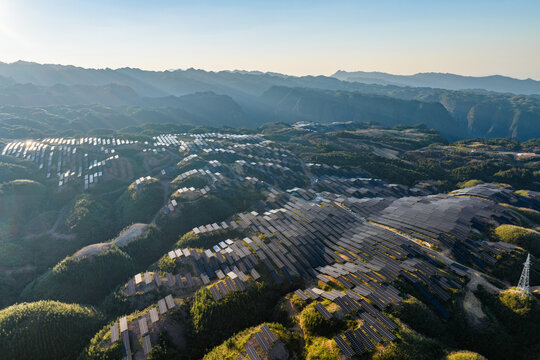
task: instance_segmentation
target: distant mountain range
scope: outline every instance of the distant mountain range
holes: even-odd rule
[[[540,82],[529,78],[524,80],[498,75],[479,77],[465,76],[446,73],[420,73],[412,75],[397,75],[380,72],[365,72],[361,71],[349,72],[339,70],[332,77],[345,81],[366,83],[371,84],[418,87],[425,87],[456,90],[491,91],[495,92],[521,94],[530,95],[540,95]]]
[[[75,132],[101,128],[117,129],[135,124],[148,123],[187,123],[216,126],[255,127],[267,122],[308,120],[321,122],[344,121],[375,121],[388,126],[400,124],[422,124],[438,130],[450,140],[471,137],[516,137],[522,140],[540,136],[540,95],[512,95],[520,87],[532,93],[539,82],[498,77],[472,78],[442,74],[420,74],[409,77],[404,77],[380,73],[352,73],[338,72],[332,76],[306,76],[298,77],[279,74],[236,70],[215,72],[192,69],[168,71],[146,71],[132,68],[112,69],[87,69],[73,66],[47,65],[21,61],[9,64],[0,63],[0,137],[44,136],[57,131]],[[450,90],[442,88],[477,88],[484,85],[483,90]],[[423,87],[408,85],[403,82],[414,80]]]

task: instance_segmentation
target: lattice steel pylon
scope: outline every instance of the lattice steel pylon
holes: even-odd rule
[[[524,264],[524,267],[517,287],[518,289],[521,293],[521,297],[526,296],[524,295],[529,295],[529,281],[530,259],[530,254],[528,254],[528,256]]]

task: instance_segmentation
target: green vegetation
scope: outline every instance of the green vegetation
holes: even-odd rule
[[[510,358],[521,359],[534,358],[540,338],[540,308],[536,299],[532,298],[526,301],[520,298],[518,293],[511,290],[498,294],[491,294],[480,287],[475,294],[482,302],[484,310],[491,319],[489,326],[481,330],[462,328],[458,332],[454,332],[455,336],[460,339],[463,347],[480,353],[489,359],[506,359]]]
[[[337,345],[334,340],[323,337],[311,337],[306,340],[305,355],[305,360],[336,360],[340,359],[341,353]]]
[[[207,160],[233,161],[241,154],[204,154],[177,169],[173,165],[185,155],[168,150],[154,155],[134,148],[118,150],[124,160],[121,178],[155,173],[173,166],[172,173],[146,181],[139,187],[122,179],[101,182],[82,194],[70,183],[60,191],[54,181],[40,178],[25,161],[0,159],[0,170],[6,168],[0,179],[0,305],[7,306],[19,299],[33,301],[47,299],[99,306],[104,316],[80,305],[60,305],[91,311],[95,316],[97,325],[83,329],[71,324],[48,325],[59,321],[53,310],[43,310],[47,315],[34,316],[39,320],[49,317],[46,330],[54,334],[57,325],[59,337],[69,330],[78,336],[62,350],[56,338],[47,342],[30,330],[22,335],[37,343],[36,349],[50,346],[58,358],[75,358],[87,344],[79,359],[111,359],[121,357],[120,345],[105,346],[110,328],[104,327],[90,340],[102,323],[127,313],[134,320],[142,309],[171,293],[181,297],[181,306],[167,315],[168,321],[180,327],[188,345],[185,350],[176,343],[166,326],[160,329],[160,343],[155,344],[149,359],[236,359],[259,324],[267,321],[294,356],[307,359],[337,359],[341,355],[332,338],[346,330],[357,328],[361,322],[337,310],[328,322],[314,308],[314,303],[302,302],[289,291],[307,287],[299,281],[278,286],[271,282],[250,282],[245,292],[233,292],[216,303],[205,286],[194,294],[164,287],[128,298],[122,290],[126,280],[140,271],[173,272],[198,272],[190,264],[170,260],[167,253],[171,248],[207,249],[226,239],[240,239],[245,236],[268,237],[250,230],[220,230],[196,235],[191,230],[194,226],[230,220],[239,211],[261,211],[268,193],[259,183],[252,184],[230,185],[225,181],[209,194],[183,197],[173,213],[167,214],[159,210],[170,194],[168,182],[176,172],[204,166]],[[510,152],[525,151],[539,143],[502,139],[460,141],[449,144],[438,131],[412,125],[387,128],[371,123],[307,124],[305,129],[285,124],[270,124],[259,129],[271,142],[265,143],[268,149],[282,144],[308,162],[320,163],[333,166],[312,167],[313,176],[354,173],[383,177],[391,181],[413,185],[422,180],[433,179],[441,191],[496,181],[532,191],[518,190],[505,209],[517,216],[516,225],[502,225],[490,232],[491,239],[515,244],[538,256],[540,252],[540,211],[534,209],[540,182],[540,164],[533,160],[518,159]],[[480,325],[471,326],[462,305],[463,291],[457,291],[443,305],[453,316],[442,320],[433,309],[422,302],[415,291],[401,286],[404,301],[384,311],[400,325],[397,341],[383,349],[379,344],[373,359],[505,359],[515,356],[519,360],[533,357],[539,346],[540,323],[538,303],[535,297],[521,298],[511,291],[493,295],[480,289],[476,294],[487,317]],[[294,182],[303,187],[310,179],[298,171],[304,163],[284,150],[283,159],[292,159],[291,170],[273,170],[269,172],[234,164],[242,176],[254,176],[278,187],[287,188]],[[487,272],[498,279],[517,283],[526,252],[519,249],[499,255],[497,263],[486,267]],[[124,243],[103,243],[117,234],[118,230],[134,222],[145,222],[143,231]],[[152,136],[171,128],[155,124],[125,129],[142,140],[152,142]],[[206,176],[193,176],[175,185],[200,187],[208,184]],[[533,256],[530,281],[535,284],[540,277],[538,262]],[[12,325],[0,317],[0,345]],[[344,289],[340,284],[318,282],[313,285],[325,290]],[[353,102],[362,98],[344,92],[335,96]],[[319,185],[312,178],[314,191],[320,191]],[[220,172],[226,177],[231,170],[225,167]],[[261,267],[262,280],[270,275]],[[325,301],[331,312],[337,307]],[[300,350],[300,334],[306,345]],[[479,354],[466,351],[450,352],[468,348]],[[94,132],[110,134],[105,128]],[[90,243],[96,243],[80,251],[76,251]],[[17,351],[28,351],[17,344]],[[185,126],[184,132],[197,129]],[[401,103],[409,111],[411,104]],[[501,281],[489,280],[501,287]],[[531,349],[520,355],[521,348]]]
[[[224,340],[241,330],[259,323],[273,320],[274,309],[280,297],[291,290],[296,284],[289,284],[281,286],[264,283],[250,283],[245,292],[234,292],[217,302],[213,298],[209,290],[203,288],[196,292],[192,300],[189,311],[192,331],[188,334],[189,352],[192,357],[199,357]]]
[[[518,282],[523,268],[523,264],[527,257],[527,252],[518,248],[509,253],[505,253],[497,257],[497,263],[487,268],[486,272],[498,279],[514,284]],[[534,256],[531,257],[530,278],[530,282],[533,284],[540,282],[540,264]]]
[[[481,180],[474,179],[470,180],[458,183],[458,186],[461,188],[466,188],[475,186],[483,183],[483,181]]]
[[[93,309],[73,304],[67,304],[51,301],[41,301],[32,303],[25,303],[14,305],[0,311],[0,349],[2,349],[2,359],[33,359],[70,360],[74,359],[92,336],[103,324],[104,320],[102,316]]]
[[[74,202],[65,221],[65,225],[69,231],[75,233],[79,239],[84,239],[89,242],[94,241],[98,241],[110,235],[110,210],[106,204],[89,194],[84,194],[77,197]]]
[[[487,360],[486,358],[481,355],[480,354],[468,351],[459,351],[457,352],[453,352],[447,355],[445,359],[446,360]]]
[[[9,156],[0,155],[0,184],[18,179],[22,179],[39,180],[38,169],[37,165],[35,163],[25,160],[23,160]],[[4,144],[0,144],[0,148],[2,148]]]
[[[45,186],[35,181],[29,180],[14,180],[6,183],[0,184],[0,239],[8,236],[17,234],[23,230],[28,221],[34,217],[38,217],[43,208],[43,204],[46,199],[47,193]]]
[[[533,309],[537,305],[534,300],[531,296],[521,296],[521,294],[518,290],[514,289],[510,289],[500,293],[499,296],[500,303],[517,315],[521,317],[526,317]]]
[[[170,221],[170,216],[162,214],[156,220],[157,225],[161,227],[166,237],[176,237],[189,231],[196,226],[216,222],[220,222],[239,212],[243,211],[257,201],[264,198],[264,194],[251,188],[229,188],[228,193],[220,194],[209,194],[199,197],[195,201],[187,203],[182,202],[175,212],[180,213],[182,218],[178,221]]]
[[[400,303],[395,309],[394,315],[396,316],[414,330],[422,334],[424,334],[430,337],[439,337],[444,334],[445,328],[441,321],[433,311],[423,303],[417,299],[411,296]]]
[[[110,326],[103,326],[91,339],[86,347],[80,353],[78,357],[79,360],[106,360],[121,359],[122,357],[121,343],[117,342],[114,344],[107,346],[103,346],[103,339],[110,339]]]
[[[540,233],[534,230],[528,229],[521,227],[513,225],[503,224],[505,225],[501,225],[494,230],[494,235],[497,240],[517,245],[524,248],[529,251],[536,256],[540,256]]]
[[[132,258],[124,252],[113,245],[109,250],[93,255],[80,258],[68,257],[26,287],[21,296],[25,299],[50,299],[89,304],[99,304],[104,297],[121,282],[125,280],[134,273],[134,264]]]
[[[222,241],[228,239],[233,239],[243,237],[245,232],[239,229],[227,228],[229,229],[221,229],[217,231],[208,232],[196,234],[192,231],[184,234],[176,244],[177,247],[182,248],[193,248],[208,249]]]
[[[312,303],[303,309],[300,315],[300,320],[299,322],[306,335],[315,336],[322,336],[329,337],[342,327],[343,327],[343,322],[335,318],[328,320],[324,319],[320,312],[315,309],[315,303]]]
[[[210,184],[210,180],[207,175],[196,174],[188,177],[180,181],[174,180],[173,183],[179,188],[186,187],[188,188],[193,187],[197,189],[202,188],[205,186]]]
[[[398,126],[387,128],[371,124],[361,123],[349,123],[346,131],[338,131],[338,126],[319,125],[316,132],[300,131],[290,125],[279,123],[260,127],[261,132],[268,138],[275,141],[288,148],[307,162],[320,163],[332,166],[357,167],[367,171],[374,176],[398,183],[412,185],[423,180],[436,180],[441,191],[446,191],[465,186],[472,186],[482,182],[506,183],[515,188],[540,190],[540,182],[530,181],[540,177],[540,165],[533,159],[518,160],[513,155],[504,153],[510,151],[524,151],[528,148],[517,140],[499,139],[477,139],[461,141],[449,145],[441,136],[439,132],[420,126]]]
[[[220,345],[214,348],[203,357],[203,360],[233,360],[238,358],[240,354],[244,352],[245,345],[252,337],[256,333],[260,331],[260,326],[248,328],[234,335],[226,340]],[[299,335],[289,331],[282,325],[278,323],[267,323],[268,326],[278,339],[285,344],[288,350],[297,349],[299,339]],[[293,355],[289,351],[289,357],[293,357]]]
[[[404,326],[401,326],[398,332],[399,339],[385,347],[381,352],[377,353],[373,356],[373,360],[428,360],[439,359],[443,357],[445,351],[443,345],[437,341],[426,337]]]
[[[149,222],[162,205],[163,203],[163,190],[159,182],[155,179],[152,179],[146,182],[138,189],[136,184],[132,183],[120,198],[116,202],[114,206],[116,211],[115,218],[123,225],[140,222]]]

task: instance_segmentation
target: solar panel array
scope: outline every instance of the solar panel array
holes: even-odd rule
[[[93,183],[101,181],[104,169],[111,166],[111,162],[115,161],[120,157],[114,154],[117,146],[134,144],[135,141],[105,138],[47,138],[42,140],[15,141],[7,144],[2,151],[2,155],[20,158],[35,162],[41,170],[45,172],[48,179],[54,174],[58,179],[58,186],[60,190],[68,182],[73,182],[79,179],[84,185],[85,190]]]
[[[510,221],[511,217],[506,209],[493,201],[508,200],[514,195],[505,190],[491,186],[476,187],[451,194],[427,195],[435,191],[431,184],[425,183],[412,188],[360,176],[356,170],[312,164],[305,165],[287,150],[277,148],[259,136],[238,136],[210,133],[190,135],[194,141],[181,141],[173,135],[156,139],[156,144],[179,147],[184,157],[177,168],[196,160],[207,164],[184,172],[176,177],[181,181],[198,174],[211,180],[206,188],[184,190],[204,195],[213,190],[225,195],[228,188],[252,186],[267,195],[266,200],[256,203],[250,211],[237,214],[233,218],[194,227],[192,231],[197,236],[222,236],[223,240],[203,251],[187,248],[170,250],[167,255],[173,261],[186,263],[193,268],[192,272],[161,275],[149,272],[138,274],[127,283],[125,290],[127,296],[168,286],[175,295],[191,293],[206,285],[216,302],[231,292],[245,290],[245,281],[261,278],[257,269],[263,268],[276,283],[288,282],[297,276],[310,280],[316,279],[330,285],[337,284],[345,291],[326,291],[316,288],[298,289],[295,293],[303,301],[326,299],[335,303],[343,313],[361,318],[366,322],[362,327],[345,335],[356,352],[370,350],[371,344],[394,339],[395,324],[380,312],[390,304],[402,300],[392,283],[400,278],[410,283],[444,316],[449,316],[444,304],[460,286],[449,277],[448,272],[462,277],[469,272],[469,266],[481,267],[496,261],[496,256],[510,249],[506,246],[479,241],[470,234],[488,223]],[[152,323],[159,314],[164,314],[175,304],[172,296],[161,300],[150,315]],[[431,250],[433,246],[447,248],[456,260],[451,262]],[[172,198],[164,211],[171,213],[180,203]],[[332,316],[324,306],[318,303],[316,307],[326,319]],[[321,176],[316,178],[306,172],[306,168]],[[219,154],[220,160],[208,160],[215,154]],[[257,340],[263,349],[265,345],[258,334]],[[312,182],[310,188],[302,188],[308,180]]]
[[[157,310],[154,304],[148,311],[149,317],[145,314],[141,315],[135,322],[137,324],[130,329],[133,331],[139,338],[140,336],[143,346],[143,351],[144,355],[148,355],[151,351],[152,348],[150,336],[150,330],[148,326],[148,319],[153,327],[155,323],[159,322],[159,314],[165,315],[164,314],[176,307],[173,297],[169,295],[157,302]],[[122,350],[124,359],[131,359],[131,346],[129,340],[129,333],[130,331],[128,318],[124,316],[125,317],[120,318],[119,323],[112,324],[110,328],[111,342],[114,343],[120,340],[119,333],[120,333],[122,345]]]

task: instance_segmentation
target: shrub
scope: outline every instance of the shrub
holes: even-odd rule
[[[517,245],[526,249],[536,256],[540,256],[540,233],[534,230],[529,229],[513,225],[503,224],[505,225],[501,225],[495,229],[494,234],[497,240]]]
[[[305,360],[336,360],[340,359],[340,351],[336,344],[333,340],[323,337],[315,337],[309,339],[309,341],[306,345],[305,351],[306,355]]]
[[[324,336],[329,337],[330,336],[343,325],[342,322],[334,318],[327,320],[322,316],[319,311],[315,309],[315,303],[309,305],[304,309],[300,315],[300,324],[303,330],[309,335],[313,335]]]
[[[483,183],[483,181],[481,180],[474,179],[470,180],[458,183],[458,186],[461,188],[466,188],[475,186]]]
[[[446,360],[487,360],[485,357],[477,353],[468,351],[459,351],[457,352],[453,352],[447,355],[445,359]]]
[[[525,316],[532,310],[533,304],[533,298],[529,296],[521,296],[521,293],[514,289],[510,289],[499,294],[499,300],[503,305],[514,313],[520,316]]]

